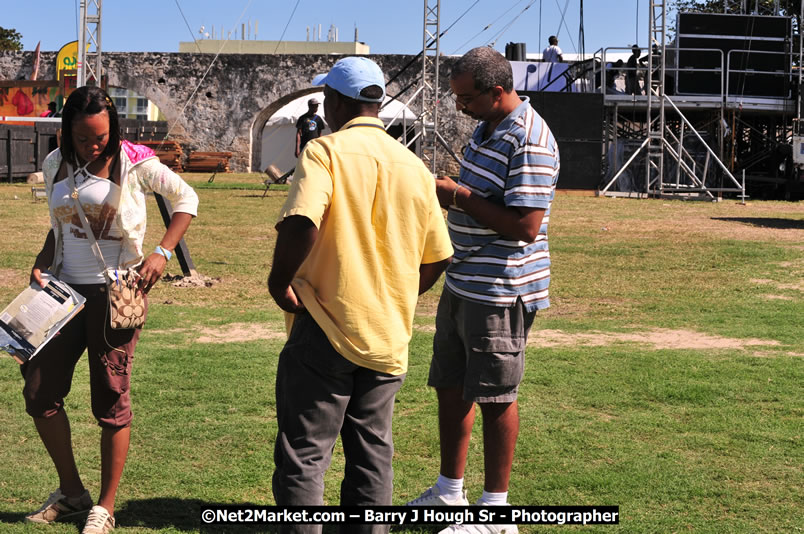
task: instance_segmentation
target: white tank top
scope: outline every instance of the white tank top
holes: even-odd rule
[[[78,213],[68,185],[68,180],[62,180],[54,185],[52,199],[54,215],[61,226],[63,241],[63,261],[60,278],[67,283],[80,284],[101,284],[106,282]],[[120,194],[120,187],[110,180],[90,174],[86,177],[80,174],[75,178],[80,201],[95,237],[100,247],[107,267],[117,267],[122,245],[122,234],[116,220],[116,208],[119,204]]]

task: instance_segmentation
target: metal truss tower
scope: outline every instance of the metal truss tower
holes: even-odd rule
[[[421,127],[421,141],[419,145],[419,156],[428,163],[432,173],[437,173],[437,147],[438,125],[440,30],[440,0],[424,0],[422,71],[419,86],[421,106],[419,116]]]
[[[648,165],[646,165],[646,191],[651,191],[651,169],[655,170],[659,178],[663,177],[664,164],[665,98],[664,82],[665,78],[665,63],[666,51],[665,47],[666,25],[666,7],[663,0],[650,0],[650,44],[648,52],[648,65],[645,84],[645,92],[647,96],[647,111]],[[654,98],[659,100],[658,116],[655,129],[652,115]],[[656,70],[654,73],[654,65],[657,61]],[[659,179],[660,189],[663,180]]]
[[[723,0],[723,13],[732,14],[780,15],[780,0],[774,0],[771,2],[762,2],[759,0]]]
[[[415,111],[416,115],[412,125],[416,132],[412,137],[408,137],[408,126],[404,127],[402,136],[399,140],[408,147],[418,141],[416,152],[433,173],[446,172],[445,168],[438,168],[438,144],[457,162],[461,160],[439,133],[438,124],[439,89],[440,29],[440,0],[424,0],[423,45],[421,56],[421,73],[415,92],[405,103],[405,107]],[[386,130],[395,123],[396,117],[386,126]]]
[[[80,0],[80,23],[81,27],[78,40],[77,77],[77,86],[84,86],[91,82],[100,86],[102,77],[101,62],[101,24],[102,0]]]

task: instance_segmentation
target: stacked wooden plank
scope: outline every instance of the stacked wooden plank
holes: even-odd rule
[[[176,172],[182,172],[182,162],[181,164],[182,151],[181,147],[177,142],[168,140],[160,141],[155,140],[149,141],[141,140],[136,143],[152,148],[155,152],[160,161],[171,169]]]
[[[229,168],[229,160],[232,156],[232,152],[199,152],[197,151],[190,154],[185,165],[185,172],[231,172]]]

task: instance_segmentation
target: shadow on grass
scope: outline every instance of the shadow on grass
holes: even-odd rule
[[[4,512],[0,511],[0,524],[11,523],[20,523],[24,521],[25,513],[14,513]]]
[[[127,501],[115,514],[119,527],[138,527],[152,529],[172,529],[184,532],[198,532],[206,534],[245,533],[275,533],[279,531],[277,525],[223,525],[219,524],[205,525],[201,523],[200,514],[202,507],[214,508],[232,506],[231,503],[213,503],[195,499],[165,498],[148,499]],[[410,532],[428,534],[439,532],[444,526],[416,526],[412,531],[410,526],[391,526],[391,532]],[[24,514],[0,513],[0,522],[23,522]],[[324,525],[323,534],[336,534],[340,532],[339,525]],[[262,507],[249,503],[237,503],[238,507]],[[349,526],[345,525],[345,531],[349,531]]]
[[[804,220],[798,219],[772,218],[754,217],[714,217],[711,219],[722,221],[739,222],[759,227],[779,229],[804,229]]]
[[[200,524],[200,511],[202,506],[215,504],[206,503],[197,499],[163,498],[151,498],[153,499],[132,500],[125,502],[123,506],[115,512],[115,517],[118,525],[128,527],[136,526],[154,529],[160,529],[172,527],[181,531],[190,531],[197,532]]]
[[[27,512],[19,513],[4,512],[0,511],[0,532],[5,532],[3,525],[15,525],[15,524],[32,526],[33,530],[40,526],[46,528],[48,526],[25,522],[25,516]],[[59,524],[71,524],[75,526],[76,532],[80,532],[84,525],[86,518],[86,514],[80,515],[79,515],[59,521]]]
[[[226,507],[232,504],[206,502],[196,499],[164,498],[154,498],[128,501],[114,514],[120,528],[138,527],[156,530],[171,529],[183,532],[199,532],[204,534],[249,533],[279,533],[278,526],[272,525],[223,525],[219,524],[207,525],[201,524],[200,513],[202,507]],[[438,532],[446,526],[422,525],[417,527],[405,526],[391,526],[391,532],[404,532],[420,534],[430,534]],[[0,524],[23,524],[25,513],[0,512]],[[82,528],[86,518],[82,516],[62,522],[75,524],[78,531]],[[324,525],[323,534],[336,534],[340,532],[339,525]],[[248,503],[238,503],[238,507],[261,506]],[[344,525],[344,531],[349,532],[349,525]]]

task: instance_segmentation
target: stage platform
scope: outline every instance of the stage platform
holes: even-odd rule
[[[722,107],[726,110],[784,115],[796,114],[796,101],[792,99],[745,97],[741,98],[729,97],[724,100],[718,96],[674,95],[668,97],[682,112],[686,110],[717,110]],[[621,109],[629,107],[646,110],[648,97],[643,95],[606,94],[603,100],[604,106],[609,107],[617,106]],[[652,109],[658,109],[661,103],[659,98],[654,96],[651,105]]]

